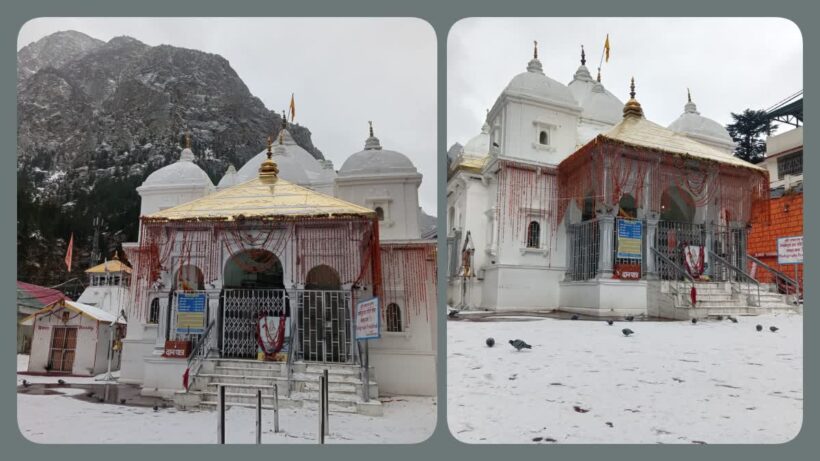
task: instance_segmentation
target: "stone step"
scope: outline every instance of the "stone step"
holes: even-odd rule
[[[310,398],[305,394],[299,394],[295,393],[289,398],[280,396],[279,401],[280,408],[301,408],[314,409],[318,408],[318,394]],[[340,413],[358,413],[359,398],[340,398],[329,392],[329,411]],[[231,393],[226,391],[226,405],[231,406],[243,406],[255,408],[256,404],[256,394]],[[200,392],[201,402],[202,406],[215,405],[218,403],[218,396],[216,392]],[[263,395],[262,400],[263,409],[266,407],[273,408],[273,397]],[[377,402],[380,407],[382,402],[376,400],[371,400],[369,403]]]
[[[269,369],[280,368],[284,371],[287,366],[287,362],[262,361],[249,359],[233,359],[217,358],[209,360],[214,362],[216,366],[229,367],[253,368],[264,369]]]

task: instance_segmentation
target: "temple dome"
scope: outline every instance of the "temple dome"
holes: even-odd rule
[[[233,165],[229,165],[229,166],[225,173],[218,183],[217,188],[221,189],[222,188],[230,187],[238,183],[237,180],[238,180],[237,171]]]
[[[279,176],[291,182],[302,185],[308,185],[326,177],[327,173],[317,159],[295,142],[288,130],[283,130],[281,134],[282,141],[280,153],[274,152],[273,159],[279,167]],[[263,161],[267,159],[267,148],[247,161],[237,172],[237,183],[241,183],[257,177],[259,169]]]
[[[178,161],[160,168],[149,175],[140,187],[140,189],[171,186],[213,187],[213,183],[205,171],[194,163],[194,155],[191,149],[186,147],[182,152]]]
[[[613,125],[618,123],[622,117],[622,110],[624,103],[605,88],[600,81],[600,72],[598,80],[594,79],[585,64],[585,55],[582,47],[581,63],[568,87],[573,96],[582,109],[581,118]]]
[[[734,142],[726,129],[719,123],[714,120],[700,115],[694,102],[692,102],[690,97],[684,108],[684,113],[682,114],[668,126],[669,129],[685,135],[697,141],[703,142],[710,145],[731,151],[734,149]]]
[[[343,164],[338,174],[340,177],[361,176],[376,176],[388,174],[404,174],[413,175],[418,174],[417,170],[410,159],[405,155],[395,151],[382,149],[378,138],[374,137],[371,127],[370,137],[366,140],[364,150],[351,155]]]
[[[578,104],[572,94],[568,87],[549,77],[544,74],[541,62],[537,58],[537,51],[535,57],[528,63],[527,71],[519,74],[514,77],[503,91],[502,95],[516,96],[534,99],[541,102],[564,107],[577,108]]]
[[[463,147],[462,152],[467,155],[484,156],[488,155],[490,146],[490,135],[489,137],[490,128],[486,121],[482,127],[481,133],[470,139]]]

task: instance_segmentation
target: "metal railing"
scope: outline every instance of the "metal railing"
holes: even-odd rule
[[[689,303],[693,307],[694,307],[688,294],[695,285],[695,280],[688,272],[665,255],[658,251],[655,247],[651,247],[650,249],[656,258],[655,267],[660,279],[669,281],[671,286],[675,292],[674,296],[678,296],[682,295]],[[683,288],[680,287],[683,283]]]
[[[785,290],[787,295],[794,294],[799,297],[800,291],[800,286],[798,281],[788,276],[784,273],[768,265],[757,258],[747,254],[746,257],[754,263],[770,273],[775,281],[776,285],[779,290],[782,280],[782,285],[785,285]]]
[[[712,266],[713,273],[731,273],[735,276],[726,276],[724,280],[730,283],[732,290],[742,294],[745,288],[747,299],[752,298],[751,288],[753,284],[756,288],[757,294],[756,296],[757,300],[755,306],[760,307],[760,284],[756,279],[714,252],[708,248],[706,250],[714,262]],[[747,280],[745,284],[740,280]]]
[[[291,316],[288,340],[287,371],[287,396],[290,397],[292,392],[292,386],[293,370],[294,358],[296,354],[294,347],[297,343],[295,336],[297,332],[296,323],[293,316]]]
[[[212,341],[217,337],[211,334],[214,329],[214,325],[216,322],[212,320],[208,324],[203,333],[194,344],[192,351],[188,359],[187,364],[189,375],[188,387],[186,391],[192,387],[202,367],[203,362],[208,356],[213,347]]]

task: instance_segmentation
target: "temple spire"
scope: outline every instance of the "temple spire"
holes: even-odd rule
[[[369,127],[369,135],[370,137],[374,137],[373,123],[372,121],[368,121]]]
[[[267,139],[267,158],[270,159],[272,158],[272,141],[271,136],[268,136]]]
[[[687,86],[687,94],[688,102],[691,103],[692,101],[690,90]]]
[[[630,84],[630,98],[625,105],[623,111],[623,115],[625,119],[629,117],[634,117],[643,118],[643,113],[642,108],[639,102],[635,98],[636,94],[635,89],[635,82],[633,77]]]
[[[601,82],[601,73],[600,68],[599,66],[597,74],[597,78],[596,78],[599,83]]]
[[[278,166],[275,161],[272,160],[272,140],[271,136],[267,136],[267,159],[263,161],[259,168],[259,177],[263,182],[272,183],[277,180],[279,171]],[[280,133],[280,140],[281,138],[281,131]]]
[[[586,61],[584,47],[585,46],[581,45],[581,65],[585,65]]]
[[[374,135],[373,125],[373,121],[368,121],[369,127],[369,136],[366,140],[365,145],[365,150],[382,150],[379,139]]]
[[[191,140],[190,133],[188,129],[186,129],[185,136],[185,148],[190,149],[191,149]]]
[[[533,59],[538,59],[538,43],[535,39],[533,42],[534,44],[534,48]]]

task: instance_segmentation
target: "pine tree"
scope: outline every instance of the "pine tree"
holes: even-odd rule
[[[758,163],[763,160],[766,148],[765,137],[772,134],[776,130],[777,126],[772,125],[771,121],[766,111],[762,110],[745,109],[741,114],[731,113],[733,122],[725,127],[736,144],[734,155],[744,160],[754,163]]]

